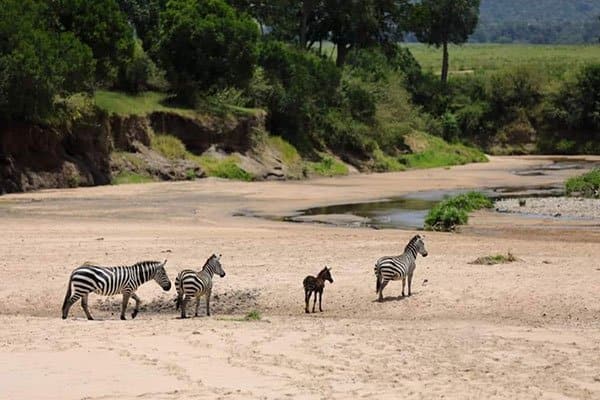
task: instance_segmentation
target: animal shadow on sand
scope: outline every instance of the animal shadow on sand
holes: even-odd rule
[[[400,295],[396,296],[386,296],[384,297],[382,302],[384,303],[389,302],[394,302],[403,301],[408,299],[411,297],[417,297],[419,293],[420,292],[414,292],[409,296],[404,296]],[[371,302],[375,303],[380,302],[376,299]]]

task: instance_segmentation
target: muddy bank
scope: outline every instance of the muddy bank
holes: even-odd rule
[[[600,199],[591,199],[568,197],[550,197],[548,198],[533,198],[511,199],[500,200],[495,203],[495,207],[497,211],[505,213],[514,213],[535,216],[546,216],[568,218],[595,219],[600,219]]]
[[[275,153],[257,151],[256,134],[264,131],[264,113],[240,116],[200,116],[194,118],[166,112],[155,112],[147,116],[127,116],[107,115],[97,109],[64,126],[48,126],[12,123],[0,127],[0,194],[52,188],[68,188],[109,184],[117,176],[124,173],[138,174],[157,180],[181,180],[199,178],[207,175],[198,164],[184,159],[169,159],[151,149],[152,136],[156,133],[168,133],[180,139],[190,151],[198,155],[210,149],[217,154],[237,153],[250,171],[258,177],[286,178],[289,172]]]

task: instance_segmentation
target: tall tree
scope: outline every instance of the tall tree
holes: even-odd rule
[[[443,48],[443,55],[441,79],[444,84],[447,82],[449,66],[448,43],[461,44],[466,42],[477,26],[479,15],[480,0],[423,0],[414,6],[412,22],[413,29],[419,41],[432,45]]]

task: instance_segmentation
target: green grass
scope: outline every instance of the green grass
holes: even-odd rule
[[[147,175],[129,172],[121,172],[113,178],[111,183],[116,185],[123,184],[131,184],[144,183],[153,182],[154,180],[153,178]]]
[[[191,117],[195,115],[195,110],[188,108],[181,108],[165,105],[165,101],[168,99],[169,95],[164,93],[154,92],[144,92],[137,95],[133,95],[120,92],[97,90],[94,95],[95,104],[101,109],[111,114],[115,114],[123,116],[132,115],[139,115],[143,116],[157,111],[178,113],[177,114]]]
[[[504,264],[519,261],[517,257],[510,252],[509,251],[506,255],[504,254],[488,255],[490,256],[479,257],[469,264],[482,265],[489,265]]]
[[[166,158],[172,160],[189,158],[189,153],[184,145],[181,140],[171,135],[161,134],[157,134],[152,137],[151,143],[151,147]]]
[[[222,158],[213,157],[213,156],[204,155],[202,156],[192,156],[191,159],[199,164],[206,172],[208,176],[218,177],[228,179],[245,181],[249,181],[253,180],[253,176],[237,165],[239,161],[236,156],[230,156]]]
[[[466,73],[486,73],[516,66],[530,66],[545,71],[549,76],[560,77],[586,63],[600,62],[600,50],[597,45],[542,45],[520,44],[467,44],[462,46],[451,45],[449,49],[450,59],[450,72],[455,74]],[[442,50],[421,44],[407,44],[407,46],[425,71],[440,74],[442,60]]]
[[[565,190],[567,195],[572,196],[594,197],[596,198],[600,197],[600,168],[596,168],[590,172],[574,177],[568,179],[565,184]]]
[[[397,158],[390,156],[386,154],[378,148],[373,151],[373,170],[377,172],[383,172],[402,171],[406,170],[406,165],[400,162]]]
[[[481,193],[477,192],[468,192],[445,200],[439,203],[430,210],[425,220],[425,229],[437,231],[452,231],[459,225],[465,225],[468,221],[468,213],[479,209],[492,207],[493,203],[488,197]]]
[[[412,154],[402,156],[398,159],[409,168],[429,168],[458,165],[462,165],[474,162],[488,162],[487,158],[484,153],[477,149],[460,144],[447,143],[441,138],[420,132],[414,132],[405,136],[405,141],[412,150]]]
[[[261,313],[260,312],[256,310],[253,310],[249,312],[244,318],[245,321],[258,321],[262,319]]]
[[[281,160],[284,164],[291,165],[299,163],[302,161],[301,157],[298,152],[296,148],[288,142],[278,136],[268,136],[267,141],[268,145],[276,150],[281,154],[282,160]]]
[[[321,161],[316,162],[307,162],[307,168],[309,173],[315,175],[331,177],[336,176],[347,175],[349,171],[347,165],[339,161],[328,155],[322,155]]]

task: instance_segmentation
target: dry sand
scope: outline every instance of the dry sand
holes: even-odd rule
[[[579,171],[558,171],[546,176],[516,176],[513,171],[543,162],[535,158],[494,157],[490,163],[452,168],[296,182],[248,183],[214,180],[45,191],[0,197],[1,238],[0,279],[0,399],[147,399],[284,398],[473,399],[600,399],[600,220],[568,221],[478,212],[461,234],[426,233],[429,257],[418,259],[412,298],[399,299],[401,284],[393,281],[386,290],[387,302],[377,304],[372,266],[378,256],[399,253],[414,232],[331,227],[231,216],[239,212],[279,216],[299,208],[389,197],[417,190],[445,189],[555,183]],[[118,321],[119,297],[109,300],[93,295],[89,304],[97,321],[86,321],[78,304],[73,307],[68,321],[60,320],[60,310],[70,270],[87,260],[110,264],[168,258],[167,268],[172,279],[184,267],[199,266],[214,250],[222,253],[227,277],[215,280],[214,316],[180,320],[169,306],[173,293],[165,294],[154,282],[137,291],[146,306],[135,320]],[[331,266],[335,283],[324,288],[324,313],[304,315],[301,281],[308,274],[314,274],[325,264]],[[505,265],[485,266],[468,264],[477,257],[509,250],[523,261]],[[245,322],[239,318],[252,309],[261,310],[262,321]]]

